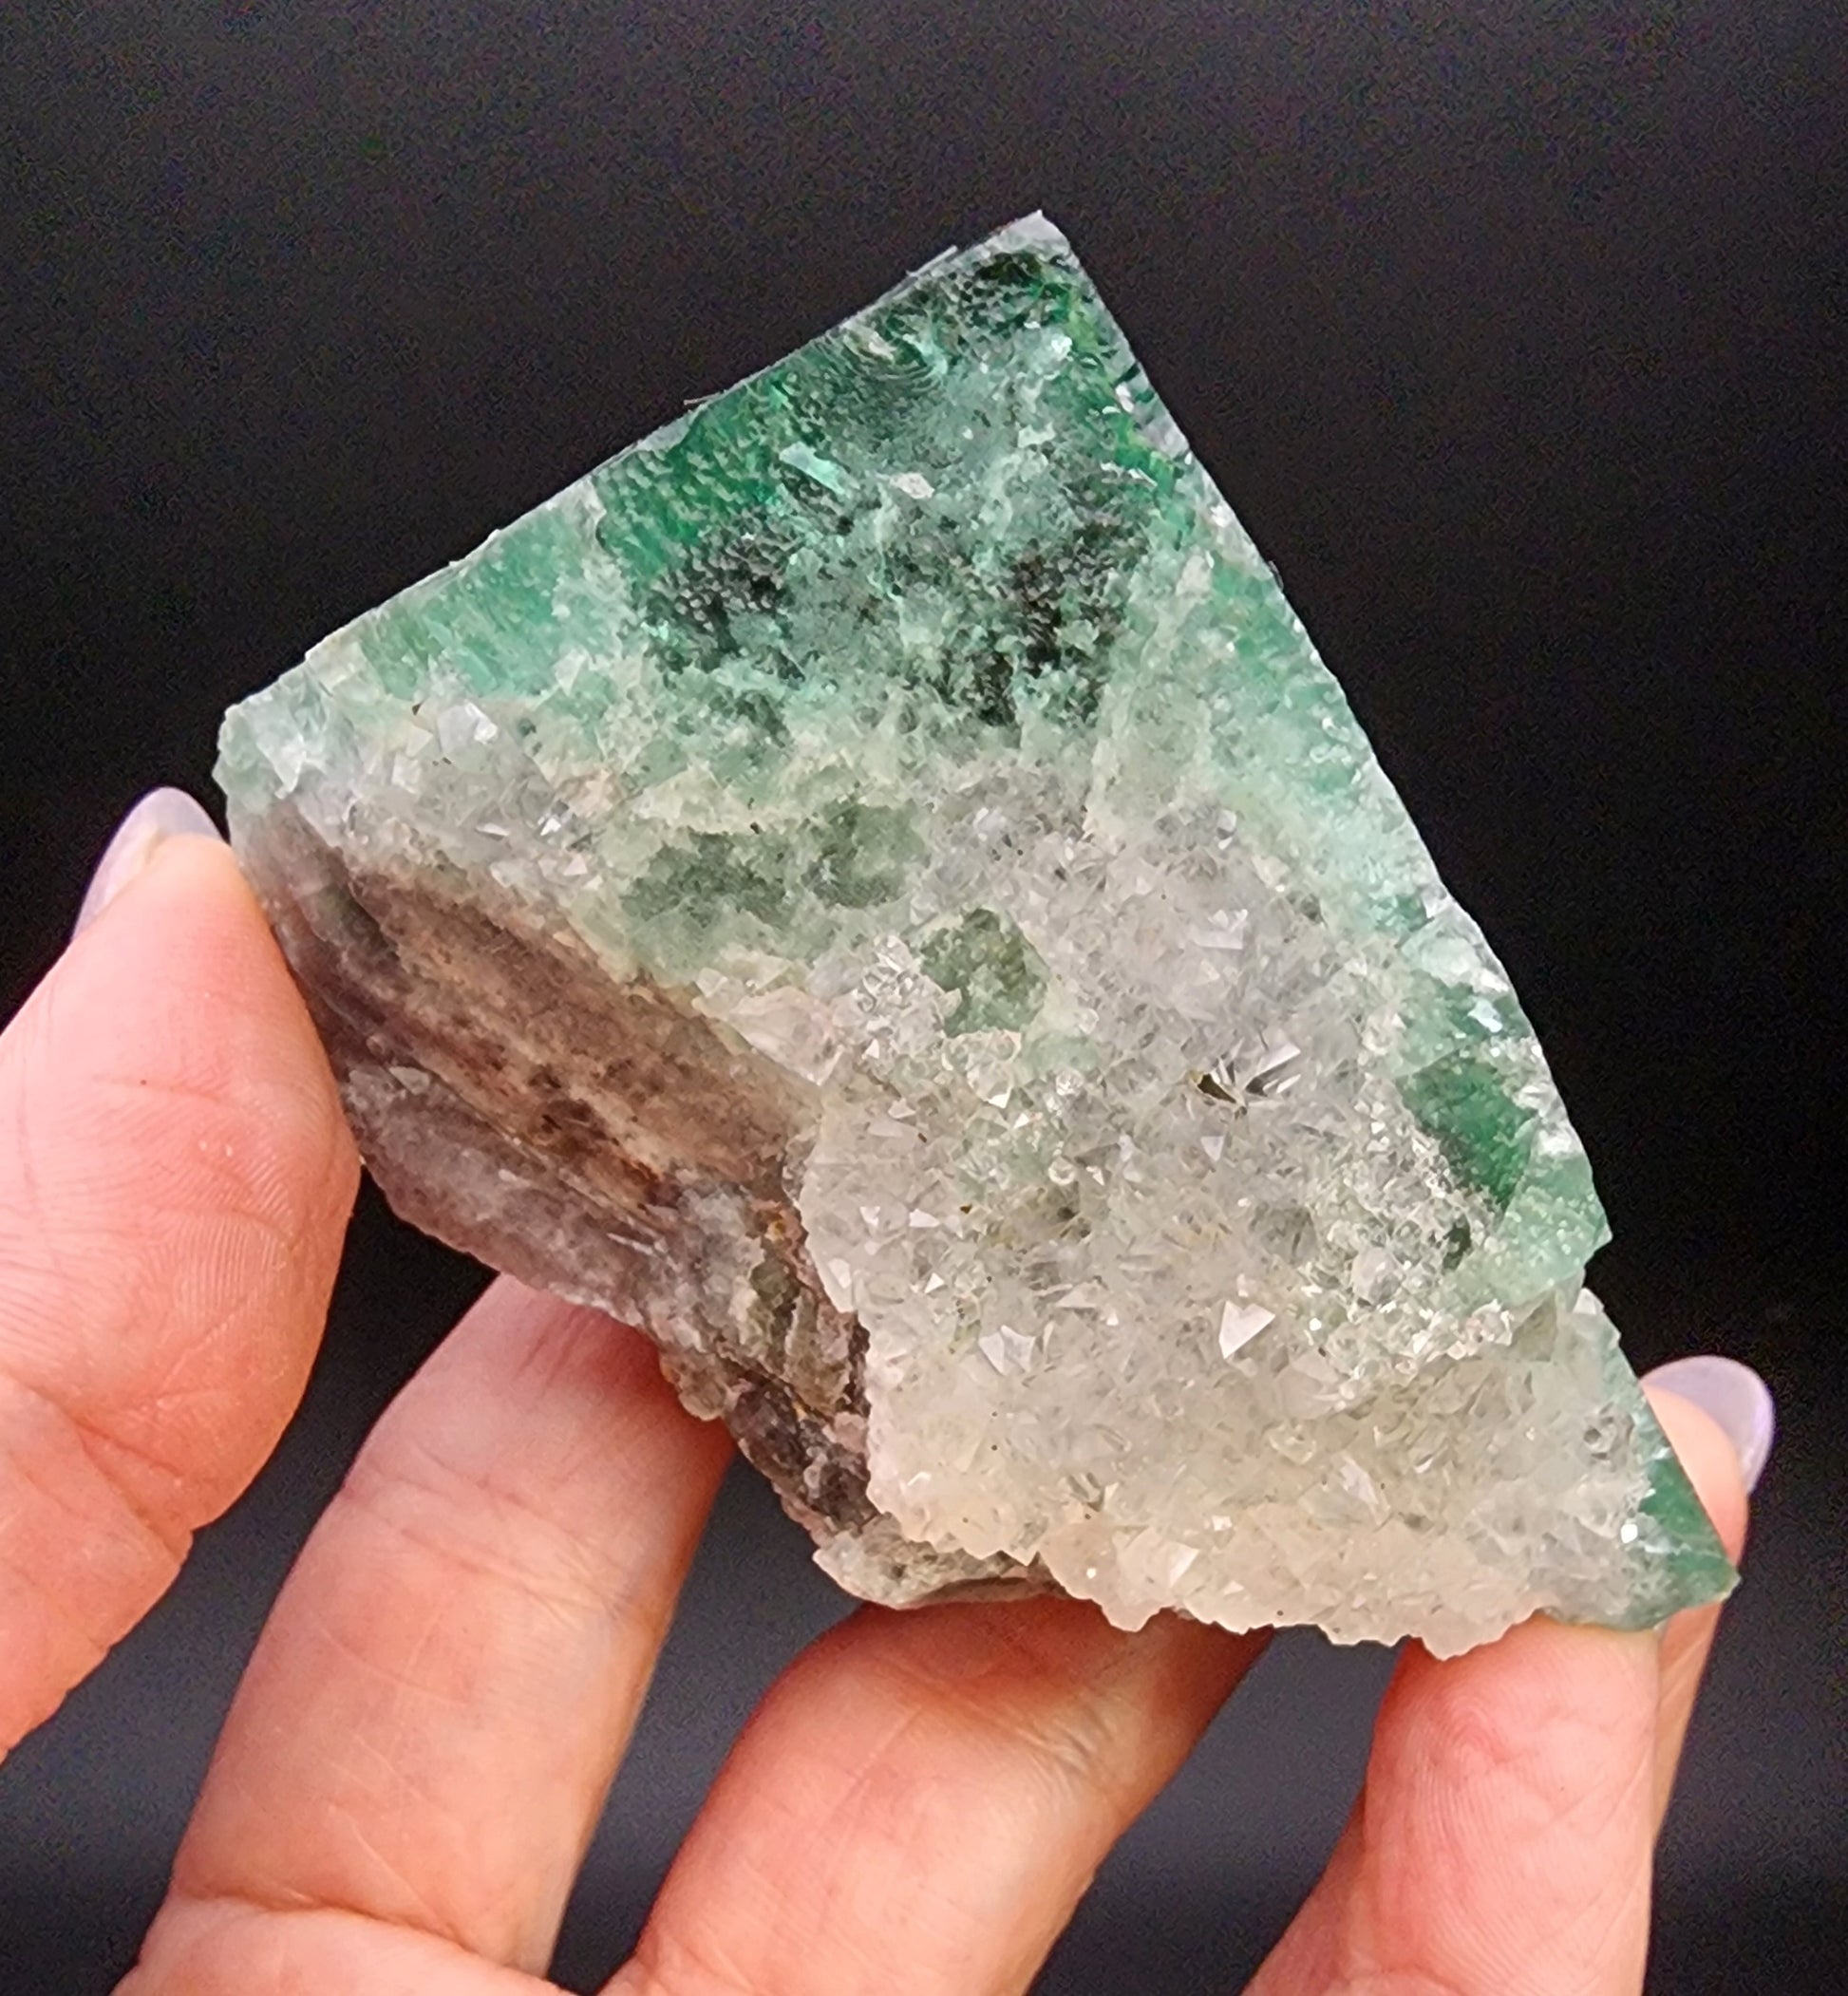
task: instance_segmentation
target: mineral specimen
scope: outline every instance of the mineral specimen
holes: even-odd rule
[[[973,1591],[1060,1587],[1131,1627],[1164,1606],[1234,1628],[1314,1621],[1338,1640],[1415,1635],[1447,1654],[1534,1612],[1636,1626],[1725,1591],[1733,1575],[1581,1276],[1605,1230],[1584,1157],[1503,972],[1455,902],[1269,570],[1161,405],[1063,237],[1038,217],[933,263],[831,332],[606,462],[464,558],[344,629],[226,720],[221,766],[236,843],[311,999],[372,1172],[402,1214],[491,1263],[644,1326],[688,1406],[724,1419],[851,1591],[896,1604]]]

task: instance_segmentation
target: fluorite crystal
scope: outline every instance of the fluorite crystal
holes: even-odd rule
[[[227,718],[221,765],[235,840],[315,1009],[371,1170],[401,1213],[493,1264],[644,1326],[688,1406],[726,1421],[853,1592],[897,1604],[977,1589],[1063,1588],[1129,1627],[1166,1606],[1230,1627],[1313,1621],[1338,1640],[1412,1635],[1451,1653],[1534,1611],[1633,1626],[1725,1591],[1732,1573],[1581,1276],[1605,1230],[1584,1157],[1503,971],[1455,902],[1270,571],[1166,413],[1064,238],[1037,217],[934,262],[840,327],[599,466],[460,562],[356,620]]]

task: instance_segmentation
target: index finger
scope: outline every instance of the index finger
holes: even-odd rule
[[[272,936],[227,848],[210,837],[171,838],[75,941],[0,1038],[0,1753],[41,1721],[167,1588],[197,1528],[225,1509],[259,1468],[298,1401],[318,1338],[357,1177],[357,1161],[316,1035]]]

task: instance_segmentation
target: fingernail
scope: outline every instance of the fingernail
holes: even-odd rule
[[[211,818],[198,801],[179,788],[162,787],[144,796],[123,819],[97,864],[73,928],[73,935],[89,926],[144,867],[161,843],[176,836],[220,836]]]
[[[1703,1355],[1674,1360],[1650,1371],[1644,1384],[1665,1387],[1698,1405],[1717,1422],[1733,1444],[1747,1492],[1756,1487],[1771,1452],[1776,1428],[1774,1398],[1764,1381],[1745,1365],[1723,1356]]]

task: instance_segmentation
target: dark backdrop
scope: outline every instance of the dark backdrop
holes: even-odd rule
[[[624,442],[820,330],[943,246],[1041,205],[1067,229],[1195,443],[1284,576],[1456,888],[1511,968],[1594,1159],[1617,1236],[1593,1271],[1641,1363],[1699,1346],[1735,1352],[1772,1379],[1785,1424],[1664,1851],[1654,1990],[1837,1990],[1848,1940],[1842,1713],[1844,922],[1842,604],[1844,110],[1848,43],[1839,3],[1344,6],[1333,0],[920,0],[778,8],[746,0],[555,0],[543,7],[40,4],[0,10],[0,577],[5,681],[2,991],[14,1003],[56,952],[88,864],[121,809],[157,780],[207,788],[217,714],[330,628],[468,546]],[[0,1773],[0,1994],[104,1990],[132,1956],[235,1675],[287,1561],[374,1413],[480,1279],[367,1205],[306,1414],[250,1498],[210,1533],[170,1600]],[[1289,1638],[1103,1876],[1041,1988],[1094,1996],[1236,1989],[1312,1875],[1352,1791],[1384,1659]],[[567,1929],[558,1973],[586,1982],[616,1960],[726,1740],[779,1662],[841,1608],[756,1486],[732,1485]]]

